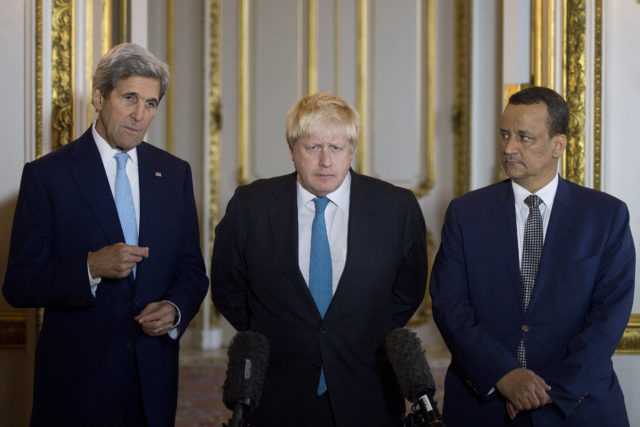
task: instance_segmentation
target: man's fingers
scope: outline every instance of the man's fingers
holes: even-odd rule
[[[126,248],[129,254],[140,258],[148,258],[149,254],[149,248],[147,247],[142,247],[130,245],[126,245]]]

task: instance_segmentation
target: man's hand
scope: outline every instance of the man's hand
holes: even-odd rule
[[[143,332],[152,336],[158,336],[166,334],[171,328],[175,322],[176,316],[177,315],[176,308],[170,303],[166,301],[154,302],[147,305],[134,319],[137,322],[141,325]]]
[[[127,277],[131,272],[136,264],[149,256],[149,248],[129,245],[120,243],[104,247],[95,252],[88,253],[88,263],[91,277],[96,278],[100,277],[104,278],[121,279]]]
[[[547,393],[551,388],[542,378],[529,369],[519,368],[511,371],[504,376],[496,383],[496,387],[507,400],[507,411],[510,417],[514,418],[519,411],[535,409],[553,402]]]

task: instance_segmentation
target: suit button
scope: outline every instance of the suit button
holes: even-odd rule
[[[133,301],[134,305],[138,305],[139,301],[137,298],[134,298]]]
[[[529,326],[525,324],[521,326],[521,331],[525,332],[526,333],[530,332],[529,331]]]
[[[125,343],[125,347],[128,349],[132,349],[131,348],[133,344],[131,340],[129,340]]]
[[[320,333],[325,334],[328,332],[326,328],[325,327],[321,327],[320,329]]]

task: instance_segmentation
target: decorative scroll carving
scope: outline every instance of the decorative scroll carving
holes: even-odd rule
[[[455,10],[456,19],[455,32],[455,94],[453,119],[455,151],[455,174],[454,193],[456,197],[465,193],[470,189],[471,164],[469,155],[470,155],[471,92],[470,87],[471,78],[469,69],[472,51],[471,28],[471,3],[467,0],[457,0]]]
[[[425,42],[425,65],[426,69],[425,82],[425,92],[426,96],[425,103],[425,178],[417,187],[412,189],[416,197],[419,198],[427,195],[435,184],[436,177],[435,160],[435,61],[435,0],[427,0],[426,3]]]
[[[616,350],[616,354],[640,354],[640,314],[632,314],[622,337]]]
[[[208,123],[209,178],[209,234],[207,243],[209,248],[209,253],[212,253],[215,234],[215,227],[219,220],[220,192],[220,163],[221,159],[220,150],[221,114],[221,78],[220,55],[221,51],[220,40],[220,0],[209,0],[209,38],[207,42],[209,47],[209,74],[208,79],[209,83],[207,101],[209,115],[207,119]],[[211,328],[218,327],[219,315],[218,311],[213,308],[209,311],[210,315],[208,321]],[[212,303],[208,298],[208,304]]]
[[[366,148],[368,140],[369,119],[368,100],[368,64],[369,60],[368,53],[369,48],[368,44],[369,36],[368,0],[358,0],[357,5],[357,103],[356,107],[360,115],[361,125],[361,130],[356,153],[356,169],[359,173],[368,174],[368,167],[366,153]]]
[[[167,64],[169,68],[171,76],[171,83],[167,89],[166,98],[166,150],[170,153],[175,153],[175,87],[176,85],[174,80],[175,76],[175,0],[167,0],[166,7],[166,24],[167,28],[166,37],[166,44]]]
[[[567,137],[568,141],[563,160],[563,173],[564,177],[583,186],[585,182],[585,138],[584,134],[585,120],[586,86],[586,47],[585,43],[586,35],[586,11],[585,0],[565,0],[564,70],[564,94],[571,113]]]
[[[249,134],[249,32],[250,2],[247,0],[239,0],[238,5],[238,103],[238,137],[238,170],[237,181],[240,186],[249,183],[249,158],[248,154]]]
[[[37,159],[43,155],[43,29],[42,0],[36,0],[35,15],[35,21],[36,25],[35,34],[36,51],[35,68],[35,93],[36,97],[35,116],[35,155]]]
[[[73,69],[73,0],[54,0],[52,15],[52,87],[52,149],[57,149],[73,140],[73,102],[74,98],[73,89],[74,76]]]
[[[601,189],[602,124],[602,46],[603,24],[603,5],[602,0],[595,1],[594,58],[594,97],[593,101],[594,105],[593,130],[593,188],[599,190]]]
[[[429,279],[431,275],[431,271],[435,257],[436,249],[436,245],[431,231],[427,227],[427,251],[429,259],[428,266],[428,280],[424,298],[419,308],[409,322],[410,325],[417,325],[429,321],[432,317],[432,303],[429,292]]]

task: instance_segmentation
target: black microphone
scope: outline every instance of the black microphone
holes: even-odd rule
[[[396,377],[402,395],[414,404],[412,413],[405,420],[405,426],[443,426],[441,418],[436,405],[432,400],[436,389],[434,380],[419,339],[415,333],[407,329],[397,328],[388,335],[385,342],[386,352]]]
[[[223,402],[227,408],[233,410],[233,415],[229,427],[239,427],[248,425],[243,420],[244,413],[252,410],[258,405],[267,368],[269,355],[268,341],[263,335],[249,331],[243,331],[236,334],[229,345],[228,352],[228,363],[226,379],[223,385]]]

